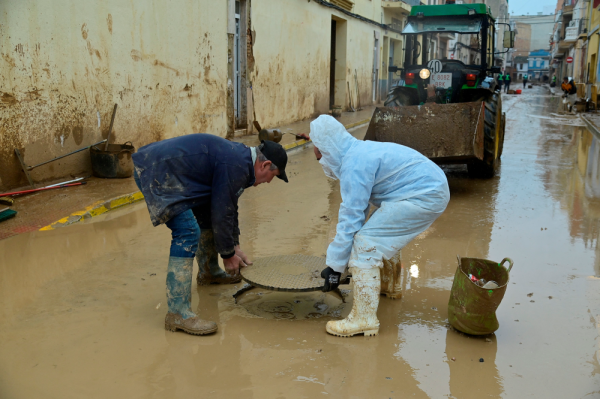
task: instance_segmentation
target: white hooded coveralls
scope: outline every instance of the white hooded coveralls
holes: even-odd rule
[[[310,124],[310,137],[323,156],[320,161],[327,176],[340,180],[342,200],[335,239],[328,247],[326,265],[338,272],[343,272],[347,266],[362,268],[383,267],[382,258],[390,259],[413,239],[428,228],[444,211],[449,201],[449,189],[445,174],[438,166],[416,151],[398,144],[358,140],[345,130],[344,126],[331,116],[322,115]],[[370,203],[378,208],[365,223]]]

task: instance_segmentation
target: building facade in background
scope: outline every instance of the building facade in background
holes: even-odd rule
[[[549,75],[549,71],[547,67],[543,73],[532,65],[538,65],[541,61],[537,60],[533,61],[528,58],[531,53],[546,52],[550,50],[550,37],[554,23],[555,16],[551,14],[544,14],[540,12],[534,15],[510,16],[510,22],[515,28],[517,32],[514,48],[509,59],[515,58],[519,59],[519,67],[515,67],[515,62],[511,62],[511,74],[520,80],[524,73],[528,73],[530,80],[538,78],[539,74],[542,73],[542,78]],[[522,64],[526,64],[526,67],[521,67]],[[523,62],[524,58],[527,61]]]
[[[555,25],[555,14],[543,14],[542,12],[532,15],[511,15],[510,20],[518,23],[520,27],[526,24],[529,28],[529,42],[530,48],[526,51],[534,51],[540,49],[548,50],[550,47],[550,40],[554,25]]]
[[[598,58],[599,54],[600,0],[558,0],[556,5],[555,22],[553,29],[551,43],[551,66],[550,73],[556,75],[559,80],[566,76],[572,78],[577,85],[578,96],[589,100],[597,104],[598,80],[599,71]]]
[[[512,75],[514,81],[515,80],[522,80],[524,75],[528,73],[529,65],[527,56],[517,56],[513,58],[514,62],[514,68],[515,70]]]
[[[549,79],[550,51],[546,50],[537,50],[529,53],[528,59],[528,70],[529,80],[532,81],[547,82]]]
[[[125,8],[120,0],[68,0],[58,3],[36,0],[0,3],[0,34],[3,38],[0,62],[0,120],[0,189],[25,185],[27,181],[14,154],[15,147],[20,150],[28,164],[35,164],[107,138],[111,113],[115,102],[118,106],[111,142],[132,141],[137,148],[155,141],[197,132],[205,132],[228,138],[251,133],[255,119],[264,127],[276,127],[327,112],[335,105],[346,108],[370,105],[385,98],[391,83],[399,77],[388,72],[389,65],[403,67],[403,41],[401,32],[411,8],[418,0],[395,1],[375,0],[222,0],[175,0],[168,2],[135,2]],[[31,172],[35,181],[42,181],[88,172],[91,168],[87,152],[82,152]]]

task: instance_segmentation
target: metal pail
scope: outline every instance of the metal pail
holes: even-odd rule
[[[123,144],[108,144],[108,151],[104,151],[104,144],[90,147],[90,151],[93,175],[97,177],[106,178],[124,178],[131,177],[133,173],[133,166],[132,155],[135,151],[135,148],[130,141]]]
[[[458,330],[471,335],[484,335],[491,334],[500,327],[495,313],[505,293],[509,280],[509,273],[513,265],[513,261],[506,257],[499,263],[489,260],[473,258],[458,258],[458,267],[454,279],[448,306],[448,318],[451,325]],[[498,284],[497,288],[485,289],[474,282],[469,278],[469,273],[479,279],[484,279],[488,281],[494,281]],[[503,265],[507,262],[509,263],[508,269]]]
[[[279,129],[262,129],[259,133],[259,140],[264,141],[272,141],[278,143],[280,142],[283,136],[283,135]]]

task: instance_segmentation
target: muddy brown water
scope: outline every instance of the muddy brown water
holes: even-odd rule
[[[534,116],[552,116],[559,103],[539,87],[518,96],[505,96],[502,103],[507,114],[506,143],[499,177],[489,180],[470,180],[462,167],[447,168],[452,197],[447,211],[403,252],[404,295],[400,301],[382,298],[378,314],[382,325],[379,337],[338,338],[325,334],[325,321],[346,315],[350,307],[331,294],[249,291],[235,304],[231,296],[235,287],[193,287],[193,308],[204,317],[218,322],[219,332],[206,338],[164,331],[165,276],[170,234],[166,227],[152,228],[143,203],[112,212],[88,222],[53,231],[26,233],[0,242],[0,398],[171,398],[175,397],[264,398],[342,397],[347,398],[483,398],[585,398],[600,397],[600,246],[600,139],[583,127]],[[340,197],[337,183],[327,180],[309,148],[290,156],[289,185],[278,181],[245,191],[240,204],[243,249],[253,258],[296,253],[322,256],[334,234]],[[497,313],[501,328],[491,337],[469,337],[448,328],[446,306],[458,255],[499,260],[509,255],[515,262],[511,281]],[[364,135],[365,127],[354,131],[357,136]]]

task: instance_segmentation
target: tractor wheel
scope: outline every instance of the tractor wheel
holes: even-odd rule
[[[475,177],[490,178],[494,176],[498,165],[502,149],[504,136],[503,121],[501,98],[496,92],[485,100],[484,131],[484,159],[471,162],[467,165],[470,176]]]
[[[383,106],[398,110],[400,107],[407,106],[411,105],[410,97],[405,93],[392,92],[388,96]]]
[[[503,145],[505,136],[506,118],[506,114],[502,112],[502,117],[501,134],[500,141],[498,147],[498,158],[501,158],[503,150]]]

